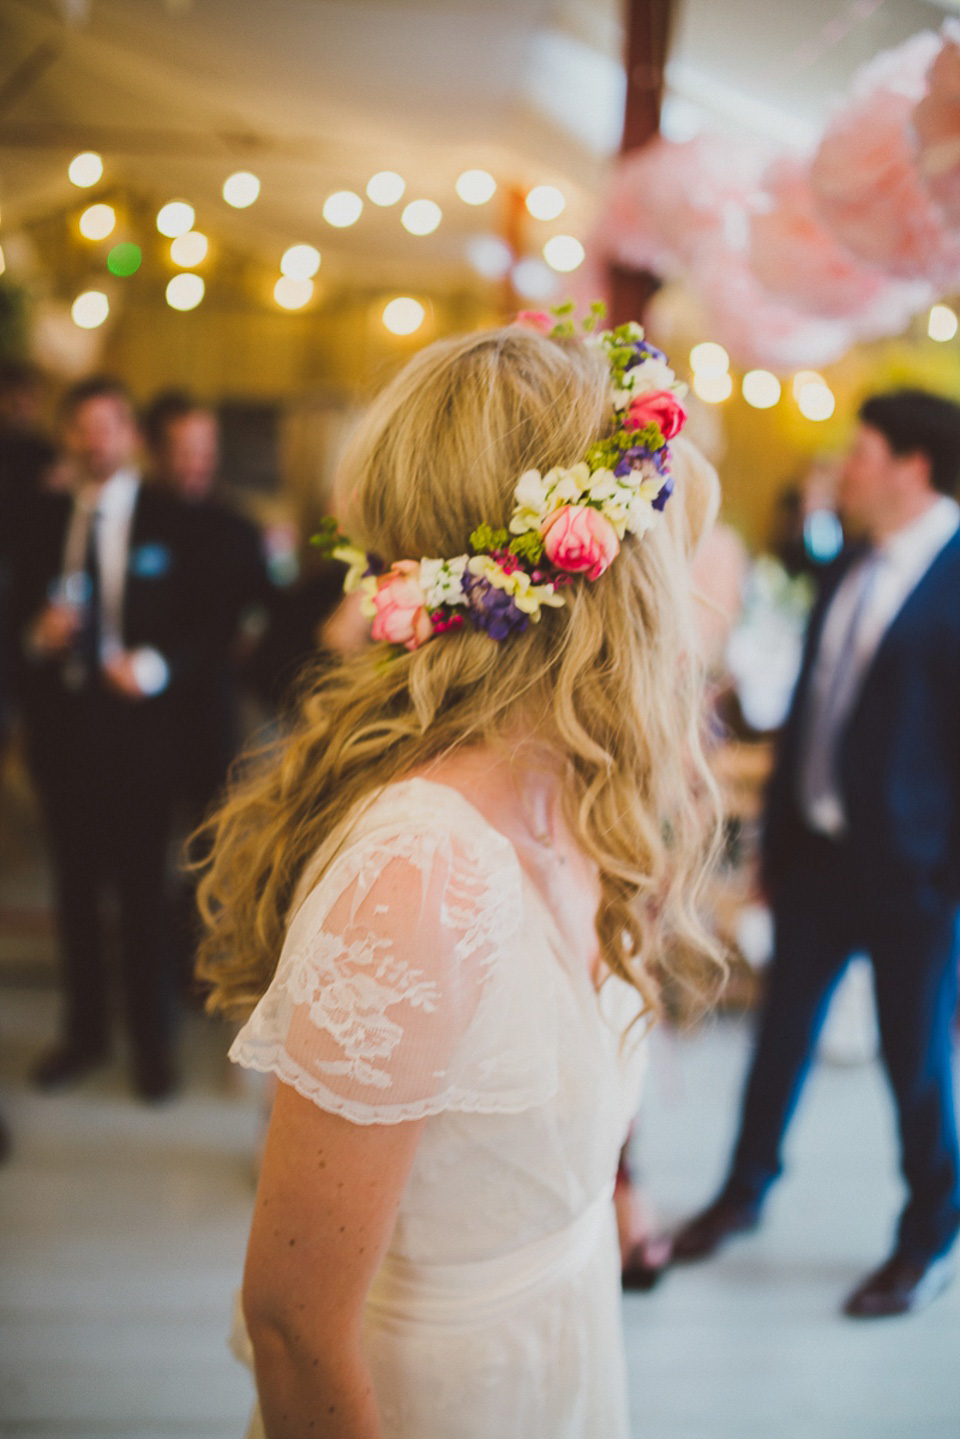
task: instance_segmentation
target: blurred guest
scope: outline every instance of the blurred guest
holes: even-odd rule
[[[62,441],[80,480],[73,494],[40,493],[26,514],[14,547],[11,607],[19,640],[19,671],[29,759],[46,821],[56,886],[65,1002],[60,1041],[38,1064],[33,1079],[43,1089],[69,1084],[103,1061],[111,1046],[101,901],[109,888],[117,892],[126,1017],[136,1087],[143,1098],[162,1098],[175,1088],[174,1047],[175,1009],[164,937],[164,882],[172,797],[187,729],[183,697],[210,654],[210,626],[202,562],[189,509],[172,496],[142,485],[136,463],[138,433],[127,390],[116,380],[97,378],[78,384],[67,394],[62,411]]]
[[[207,669],[194,676],[189,699],[190,733],[185,780],[190,805],[198,820],[217,795],[239,743],[238,678],[242,625],[253,622],[262,625],[274,597],[258,527],[235,509],[222,496],[217,485],[220,460],[219,429],[216,414],[183,391],[168,391],[157,397],[145,413],[144,430],[150,455],[152,480],[188,505],[202,552],[216,640]]]
[[[39,373],[28,365],[9,361],[0,364],[0,757],[4,750],[13,720],[13,661],[8,596],[12,547],[22,520],[23,510],[40,486],[55,457],[54,448],[43,432],[41,421],[42,385]]]
[[[730,1174],[717,1200],[675,1235],[674,1256],[686,1260],[708,1256],[729,1236],[756,1226],[767,1191],[781,1172],[781,1144],[802,1087],[831,995],[853,952],[869,952],[874,970],[882,1055],[897,1106],[903,1171],[909,1193],[891,1258],[856,1289],[844,1306],[849,1316],[872,1317],[916,1311],[942,1288],[949,1276],[949,1253],[960,1227],[960,1167],[950,1065],[950,1021],[956,997],[958,908],[960,892],[960,508],[950,495],[960,476],[960,406],[919,390],[904,390],[872,397],[861,408],[859,431],[842,473],[839,496],[844,521],[866,541],[848,552],[831,573],[811,621],[799,678],[768,797],[764,851],[765,883],[775,911],[776,951]]]

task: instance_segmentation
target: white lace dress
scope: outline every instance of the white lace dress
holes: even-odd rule
[[[640,1006],[634,990],[612,976],[596,991],[571,917],[569,894],[549,893],[521,867],[516,848],[458,793],[445,785],[414,778],[390,786],[320,854],[301,884],[275,980],[230,1050],[233,1061],[275,1075],[320,1106],[361,1125],[427,1117],[389,1251],[367,1301],[366,1344],[386,1439],[626,1439],[628,1428],[616,1232],[611,1198],[618,1153],[638,1104],[645,1054],[641,1021],[624,1037]]]

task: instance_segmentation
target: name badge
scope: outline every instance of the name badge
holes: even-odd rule
[[[152,579],[161,577],[169,572],[173,566],[173,557],[171,551],[163,544],[144,544],[131,551],[128,566],[130,574],[139,578]]]

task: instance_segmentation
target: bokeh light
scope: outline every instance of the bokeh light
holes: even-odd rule
[[[282,275],[277,281],[274,287],[274,297],[277,304],[288,310],[295,310],[303,308],[312,299],[314,292],[314,281],[309,278],[294,278],[288,275]]]
[[[831,418],[835,409],[835,397],[827,384],[823,380],[807,383],[800,387],[796,397],[798,406],[805,418],[815,422],[821,422]]]
[[[387,170],[378,172],[371,177],[366,188],[366,193],[371,202],[381,207],[391,206],[399,202],[406,190],[406,183],[402,176],[396,172]]]
[[[166,289],[166,300],[169,306],[179,311],[190,311],[197,307],[204,297],[205,285],[202,277],[192,273],[182,273],[173,277],[168,283]]]
[[[742,379],[742,394],[747,403],[756,409],[767,409],[776,405],[781,398],[781,384],[773,373],[764,369],[755,369],[747,372]]]
[[[565,209],[566,201],[562,192],[557,187],[549,185],[540,185],[535,187],[527,194],[525,202],[528,212],[536,219],[546,221],[556,219]]]
[[[123,242],[114,246],[110,251],[107,258],[107,268],[113,275],[124,278],[131,276],[139,270],[142,262],[142,252],[139,246],[131,242]]]
[[[88,151],[77,154],[71,161],[68,167],[68,177],[73,184],[80,188],[88,188],[97,183],[102,177],[104,168],[101,156],[97,152]]]
[[[928,326],[928,336],[932,339],[939,342],[948,342],[956,336],[960,323],[956,314],[948,305],[938,304],[932,307],[929,315]]]
[[[424,236],[436,230],[442,219],[442,211],[435,202],[425,199],[411,201],[402,211],[401,222],[406,230],[413,235]]]
[[[170,252],[172,261],[177,265],[186,268],[191,268],[202,263],[207,256],[209,247],[208,239],[202,232],[191,230],[173,240]]]
[[[722,345],[707,341],[695,345],[690,353],[689,360],[691,368],[694,372],[705,377],[712,377],[728,374],[730,363],[729,355]]]
[[[513,263],[513,253],[509,245],[500,237],[490,234],[482,234],[470,237],[465,247],[468,261],[474,270],[484,278],[491,280],[503,279],[509,271]]]
[[[397,297],[386,305],[382,314],[382,322],[387,330],[398,336],[405,336],[415,333],[423,323],[426,313],[423,304],[410,297]]]
[[[493,175],[483,169],[472,169],[462,172],[455,183],[456,193],[463,202],[472,206],[478,206],[487,203],[496,192],[497,183]]]
[[[87,239],[97,241],[107,238],[113,231],[116,225],[116,213],[112,206],[102,203],[98,203],[87,208],[82,214],[79,221],[79,228],[82,235]]]
[[[812,370],[801,370],[794,375],[791,386],[794,399],[798,399],[801,390],[808,384],[822,385],[826,383],[822,375]]]
[[[81,329],[93,329],[102,325],[109,315],[109,299],[102,291],[91,290],[82,293],[76,297],[71,308],[71,315],[74,323]]]
[[[726,372],[714,373],[707,373],[702,370],[695,370],[693,378],[693,389],[696,395],[705,402],[712,404],[718,404],[728,399],[732,393],[733,383],[731,376]]]
[[[550,298],[556,293],[558,282],[556,273],[540,259],[528,255],[516,263],[511,272],[512,283],[517,293],[526,299],[542,301]]]
[[[172,201],[163,206],[157,215],[156,224],[158,231],[169,238],[175,238],[188,232],[193,228],[195,213],[191,205],[183,201]]]
[[[239,209],[246,208],[253,204],[259,196],[261,186],[259,178],[251,172],[241,171],[230,175],[224,183],[222,190],[224,200],[233,207]]]
[[[351,226],[359,219],[363,209],[363,200],[354,191],[344,190],[333,193],[327,197],[323,207],[323,217],[332,227],[343,228]]]
[[[316,275],[321,263],[321,254],[314,246],[307,244],[298,244],[288,248],[281,257],[280,268],[282,275],[296,281],[310,280]]]
[[[580,241],[573,236],[565,235],[557,235],[548,240],[542,249],[544,257],[551,268],[562,273],[568,273],[578,268],[585,258],[585,250]]]

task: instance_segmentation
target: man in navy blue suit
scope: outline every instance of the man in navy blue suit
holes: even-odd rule
[[[859,430],[841,477],[840,506],[849,528],[864,537],[836,563],[813,614],[799,678],[768,794],[763,854],[764,882],[774,910],[776,946],[730,1174],[717,1199],[674,1236],[675,1260],[705,1258],[730,1236],[757,1226],[766,1192],[781,1172],[781,1149],[833,991],[854,951],[872,958],[883,1059],[896,1105],[907,1199],[892,1256],[849,1296],[844,1312],[859,1318],[916,1311],[942,1289],[950,1274],[949,1252],[960,1229],[960,1162],[952,1086],[950,1029],[957,993],[957,924],[960,890],[960,510],[952,495],[960,478],[960,406],[920,390],[903,390],[871,397],[861,406]]]

